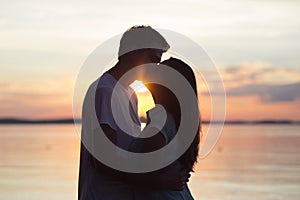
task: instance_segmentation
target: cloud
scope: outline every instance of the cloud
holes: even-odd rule
[[[260,84],[250,85],[246,85],[229,90],[227,93],[228,96],[240,96],[255,95],[259,96],[262,101],[267,103],[276,102],[291,102],[296,100],[300,98],[300,82],[294,84],[278,85],[266,85]]]
[[[0,87],[1,91],[0,98],[0,117],[10,116],[17,117],[29,117],[27,118],[35,117],[54,116],[71,115],[71,111],[72,89],[69,79],[64,78],[62,79],[56,79],[40,81],[34,79],[25,81],[17,80],[19,81],[3,82],[5,81],[0,82]]]
[[[288,69],[276,66],[272,63],[266,62],[256,61],[258,62],[248,62],[242,63],[237,66],[225,67],[220,70],[221,74],[226,87],[229,88],[236,87],[240,87],[241,85],[260,84],[275,85],[279,85],[290,84],[300,82],[300,71],[293,69]]]
[[[226,90],[226,94],[228,97],[233,96],[249,96],[254,95],[259,96],[262,101],[266,103],[277,102],[292,102],[300,98],[300,72],[294,69],[288,69],[282,68],[275,66],[271,63],[265,62],[255,62],[251,63],[243,63],[238,66],[229,67],[225,67],[220,70],[224,83]],[[205,95],[213,95],[217,96],[220,94],[212,92],[209,93],[207,92],[202,93]]]
[[[2,90],[10,86],[11,85],[7,82],[0,82],[0,89]]]

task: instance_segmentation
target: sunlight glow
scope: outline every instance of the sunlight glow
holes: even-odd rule
[[[142,82],[143,81],[139,81],[135,80],[130,86],[136,93],[138,100],[138,114],[140,118],[146,118],[146,112],[155,106],[155,105],[154,101],[150,92],[147,88]]]
[[[129,86],[136,92],[140,92],[142,93],[148,91],[148,90],[144,84],[143,85],[142,81],[138,81],[136,80]]]

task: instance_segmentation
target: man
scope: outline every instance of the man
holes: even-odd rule
[[[142,174],[126,173],[108,166],[98,155],[104,153],[112,159],[117,159],[117,152],[100,149],[104,145],[100,135],[103,134],[115,145],[119,148],[128,151],[134,136],[138,136],[140,124],[137,112],[137,100],[130,90],[129,85],[138,77],[134,76],[124,81],[120,82],[121,86],[114,97],[113,92],[115,88],[122,76],[135,67],[141,65],[149,63],[159,63],[163,52],[167,51],[169,46],[165,39],[156,31],[149,26],[135,26],[125,32],[121,38],[117,64],[105,73],[96,81],[91,85],[86,95],[83,106],[82,123],[81,154],[80,159],[79,186],[78,198],[81,200],[97,200],[101,199],[108,200],[128,200],[133,199],[133,190],[137,185],[145,187],[150,187],[164,189],[182,189],[187,175],[171,171],[163,174],[158,172],[148,173]],[[119,123],[120,119],[127,128],[125,132]],[[115,113],[112,109],[112,104],[114,107]],[[126,111],[126,105],[130,108]],[[129,129],[130,133],[126,133]]]

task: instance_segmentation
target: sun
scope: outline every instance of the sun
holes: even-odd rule
[[[155,106],[155,104],[152,96],[150,91],[147,88],[141,81],[134,81],[130,86],[135,92],[137,96],[138,102],[138,112],[140,119],[141,117],[146,118],[146,112]]]

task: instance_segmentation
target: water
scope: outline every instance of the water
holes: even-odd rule
[[[214,150],[206,159],[200,161],[196,168],[196,173],[192,175],[189,185],[195,199],[208,200],[262,199],[272,200],[283,199],[297,200],[300,195],[300,126],[292,125],[226,125],[221,138]],[[46,200],[51,199],[76,199],[77,193],[78,162],[79,156],[79,140],[73,125],[0,125],[0,199],[7,200],[26,199],[35,200],[42,199]]]

